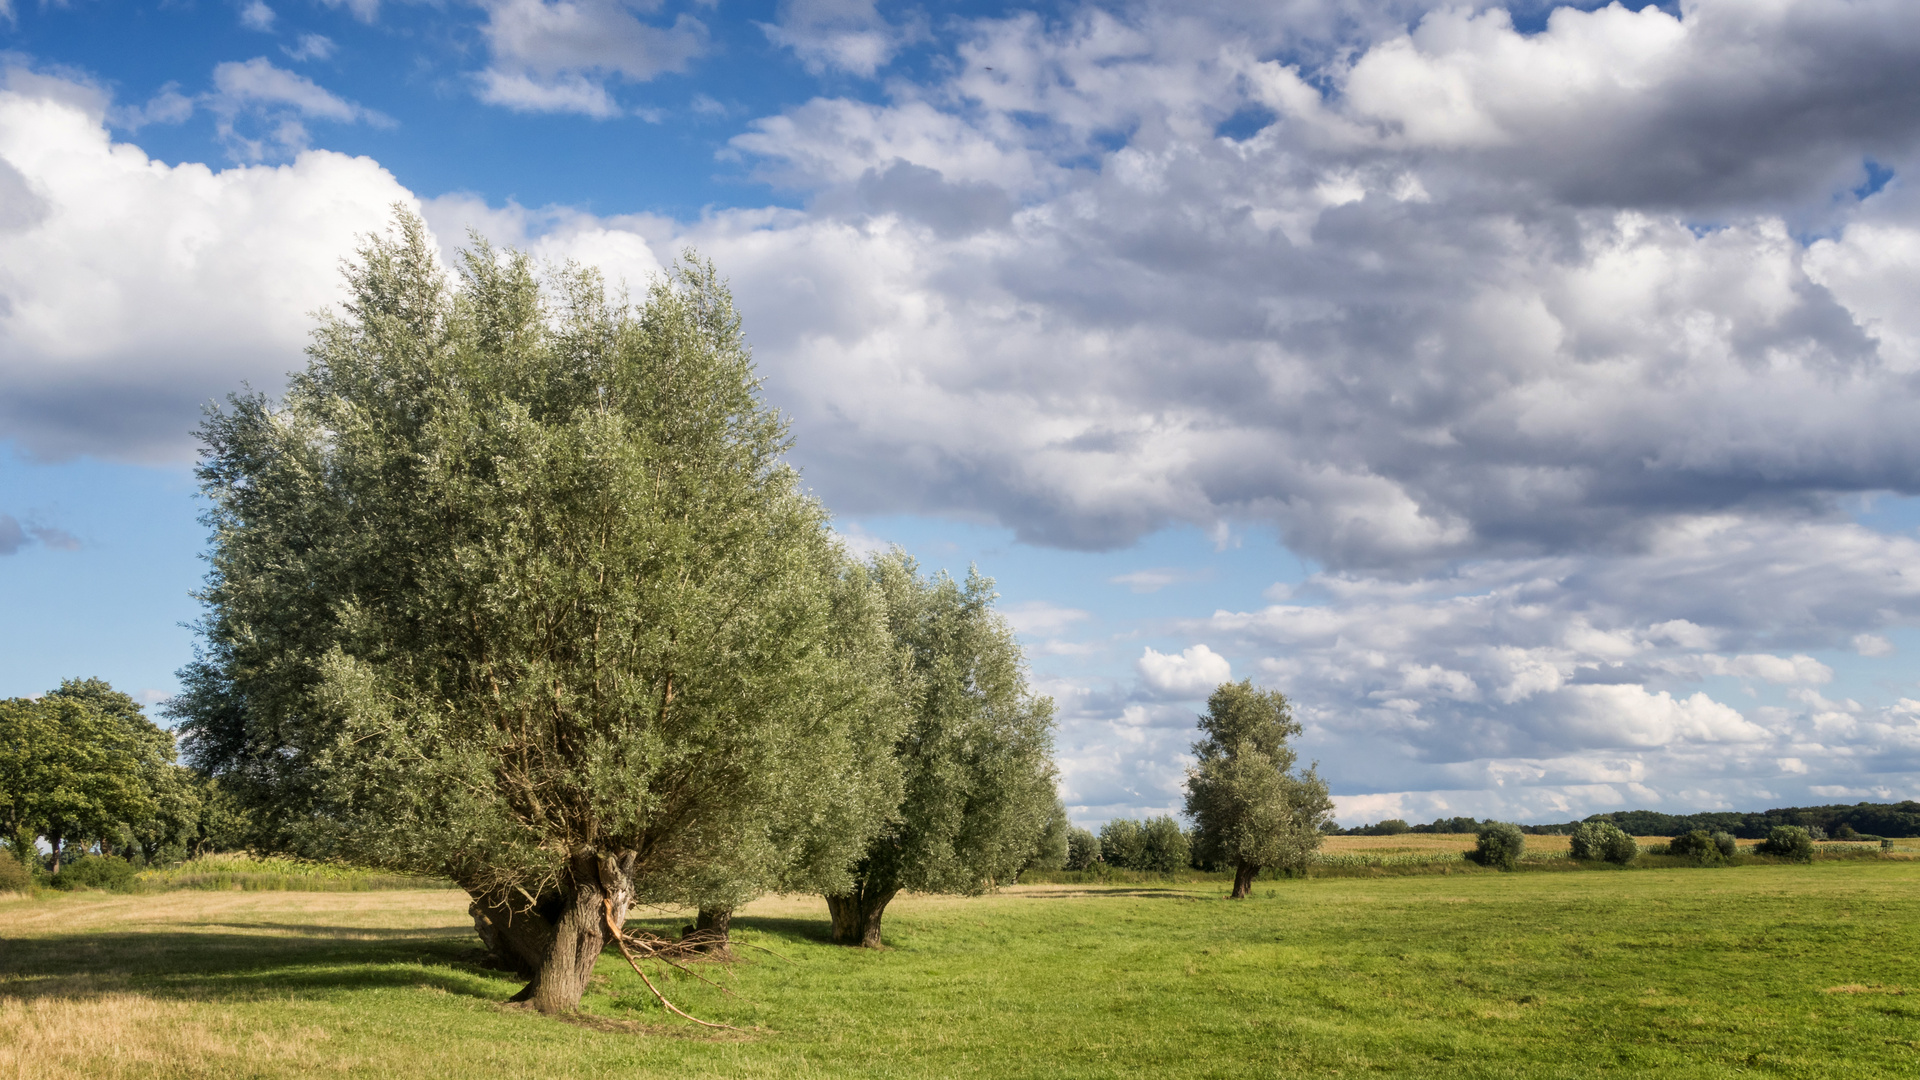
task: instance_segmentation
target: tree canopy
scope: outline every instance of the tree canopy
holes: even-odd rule
[[[569,266],[546,269],[477,240],[458,258],[458,288],[440,268],[420,220],[401,212],[392,235],[370,238],[346,272],[349,302],[324,318],[282,401],[238,394],[204,423],[200,475],[213,539],[201,657],[185,671],[178,706],[193,761],[232,782],[285,847],[451,877],[471,893],[476,927],[499,956],[531,977],[523,996],[547,1012],[574,1008],[602,943],[635,899],[717,904],[795,882],[824,892],[849,886],[848,865],[899,800],[887,614],[879,584],[847,559],[787,464],[787,424],[764,400],[728,289],[709,263],[687,254],[635,304],[609,295],[596,271]]]
[[[1187,773],[1186,813],[1195,821],[1195,838],[1201,862],[1233,866],[1235,875],[1232,897],[1244,898],[1255,876],[1264,868],[1301,869],[1322,841],[1321,827],[1334,809],[1326,786],[1312,769],[1295,770],[1296,754],[1287,741],[1302,732],[1281,692],[1255,689],[1250,680],[1221,684],[1210,696],[1198,724],[1204,737],[1191,748],[1199,761]]]
[[[896,686],[907,711],[907,726],[888,748],[900,771],[903,793],[887,825],[866,846],[848,889],[826,890],[835,941],[879,948],[884,908],[900,890],[970,894],[1012,879],[1031,858],[1059,814],[1052,751],[1053,711],[1051,700],[1029,692],[1021,650],[1009,625],[993,610],[993,582],[972,571],[963,586],[948,575],[926,578],[912,559],[897,551],[875,556],[866,569],[885,599],[888,627],[903,660]]]

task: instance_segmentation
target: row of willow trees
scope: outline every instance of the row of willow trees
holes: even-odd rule
[[[1052,702],[1030,692],[1016,638],[994,610],[990,580],[925,575],[901,552],[853,558],[787,463],[788,426],[762,395],[728,290],[709,265],[688,254],[637,302],[611,296],[592,269],[543,269],[476,239],[450,277],[438,267],[421,221],[401,211],[389,236],[370,238],[346,272],[350,300],[317,327],[307,363],[279,399],[237,394],[205,420],[200,475],[213,539],[201,651],[171,705],[189,762],[237,792],[276,849],[452,878],[470,894],[476,928],[500,961],[529,977],[521,997],[545,1012],[575,1009],[599,953],[635,903],[691,905],[717,927],[737,905],[772,890],[826,895],[836,940],[878,945],[883,910],[901,889],[974,893],[1065,847],[1066,821],[1055,795]]]

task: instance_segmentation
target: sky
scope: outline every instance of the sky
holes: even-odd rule
[[[475,233],[548,259],[589,263],[637,289],[688,246],[713,259],[733,285],[770,399],[793,420],[795,463],[854,549],[902,545],[930,568],[992,575],[1040,690],[1056,700],[1061,793],[1077,823],[1178,811],[1196,714],[1219,681],[1246,678],[1288,694],[1344,824],[1451,815],[1549,822],[1634,806],[1678,812],[1920,797],[1920,193],[1920,12],[1907,0],[1705,0],[1645,6],[1323,0],[1026,5],[866,0],[0,1],[0,696],[43,692],[67,677],[99,676],[157,705],[191,656],[205,541],[192,471],[201,408],[246,385],[273,393],[298,366],[315,313],[341,300],[339,264],[399,206],[421,213],[449,255]]]

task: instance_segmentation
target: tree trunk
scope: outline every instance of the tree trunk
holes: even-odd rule
[[[1231,898],[1236,899],[1245,898],[1249,895],[1251,884],[1261,868],[1257,866],[1246,864],[1236,864],[1234,881]]]
[[[884,909],[898,890],[867,891],[858,889],[855,893],[826,897],[830,915],[833,942],[876,949],[882,948],[881,928]]]
[[[58,831],[53,831],[48,834],[51,850],[49,874],[56,875],[60,873],[62,865],[63,841],[63,834]]]
[[[524,894],[501,892],[482,894],[469,890],[474,899],[469,910],[480,936],[501,967],[514,970],[531,982],[510,1000],[530,1002],[536,1010],[548,1014],[576,1011],[607,939],[609,921],[616,932],[624,922],[631,895],[627,885],[626,866],[585,851],[574,856],[558,888],[543,894],[534,905],[515,904]]]
[[[725,948],[730,940],[730,923],[734,908],[716,906],[700,908],[690,936],[696,939],[702,949],[708,951]]]

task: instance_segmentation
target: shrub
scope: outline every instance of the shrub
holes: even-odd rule
[[[130,892],[136,888],[136,868],[127,860],[114,857],[96,856],[79,859],[63,867],[60,873],[52,878],[50,882],[56,889],[95,888],[121,892]]]
[[[1799,827],[1782,825],[1772,828],[1767,837],[1757,848],[1761,853],[1783,857],[1796,861],[1806,862],[1811,860],[1814,849],[1812,838],[1807,830]]]
[[[1109,865],[1119,868],[1135,870],[1142,869],[1145,853],[1145,838],[1140,823],[1129,819],[1118,818],[1108,821],[1102,828],[1100,834],[1101,859]]]
[[[1525,837],[1517,825],[1503,822],[1491,822],[1478,831],[1476,847],[1469,857],[1482,865],[1505,870],[1513,870],[1525,848]]]
[[[1686,857],[1703,866],[1720,865],[1725,859],[1720,847],[1715,841],[1712,835],[1704,830],[1695,830],[1673,839],[1669,846],[1669,854]]]
[[[26,891],[32,883],[32,876],[27,867],[9,850],[0,852],[0,892],[19,892]]]
[[[1712,832],[1711,838],[1723,857],[1730,859],[1737,853],[1738,846],[1735,836],[1723,830]]]
[[[1088,830],[1075,827],[1069,834],[1068,843],[1068,853],[1065,869],[1073,871],[1083,871],[1091,869],[1100,862],[1101,852],[1101,845],[1098,837]]]
[[[1185,870],[1189,863],[1189,841],[1185,833],[1171,816],[1164,815],[1146,820],[1141,829],[1142,849],[1141,863],[1135,868],[1143,871],[1170,874]]]
[[[1621,865],[1630,864],[1639,854],[1637,842],[1617,826],[1603,821],[1580,822],[1573,830],[1570,839],[1570,852],[1573,859],[1588,861],[1605,861]]]

